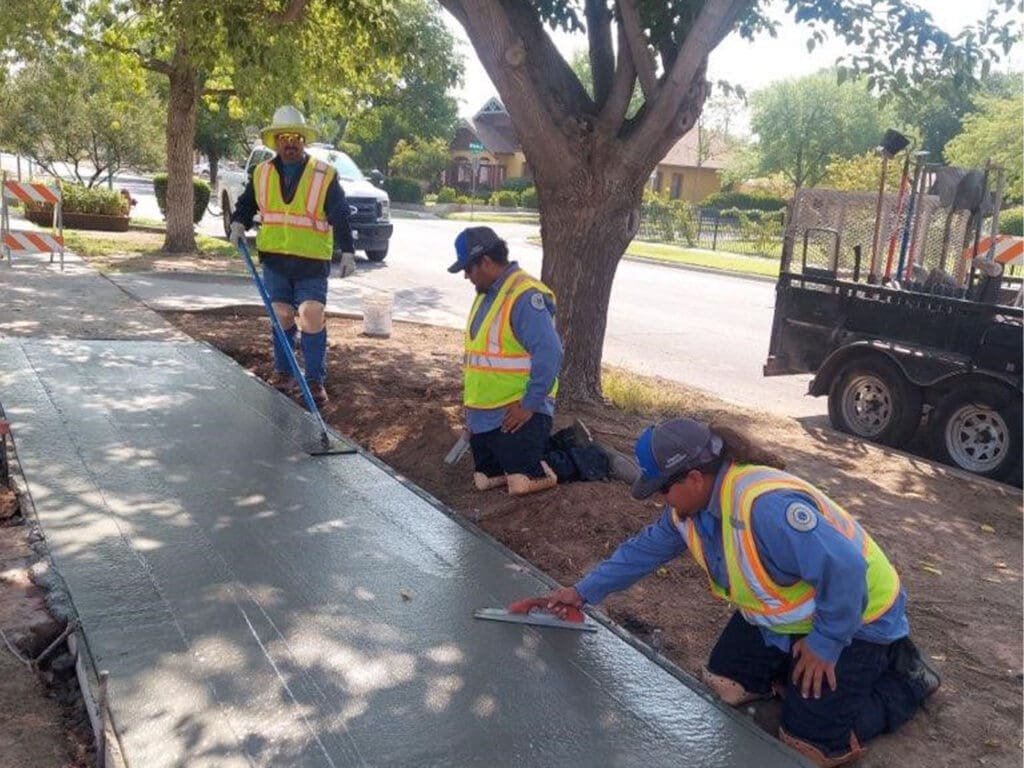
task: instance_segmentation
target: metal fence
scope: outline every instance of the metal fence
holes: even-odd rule
[[[642,209],[640,227],[636,236],[638,240],[745,255],[777,259],[781,257],[784,225],[781,212],[735,211],[721,213],[715,210],[703,209],[681,201],[657,201],[645,203]]]

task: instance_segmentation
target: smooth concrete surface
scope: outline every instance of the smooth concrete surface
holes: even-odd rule
[[[212,348],[193,342],[61,341],[6,339],[0,341],[0,401],[13,424],[16,452],[57,569],[67,583],[98,667],[110,671],[110,709],[130,766],[766,766],[797,765],[796,758],[778,743],[707,700],[606,628],[592,635],[473,620],[472,610],[547,590],[539,578],[498,546],[461,526],[363,454],[312,458],[301,449],[316,431],[298,406],[259,382]]]

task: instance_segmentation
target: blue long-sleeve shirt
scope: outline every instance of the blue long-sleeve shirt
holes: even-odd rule
[[[786,490],[765,493],[756,500],[752,512],[752,526],[759,556],[769,576],[779,585],[789,585],[803,579],[815,587],[815,612],[806,643],[819,657],[834,663],[842,651],[854,638],[877,643],[889,643],[910,634],[906,612],[906,596],[903,590],[888,611],[870,624],[862,624],[862,613],[867,603],[866,567],[862,554],[854,544],[818,515],[814,502],[804,493]],[[610,593],[627,588],[647,574],[686,551],[686,541],[673,524],[671,509],[666,507],[659,519],[622,544],[609,558],[589,572],[575,587],[587,603],[599,603]],[[714,510],[705,507],[693,519],[704,549],[711,577],[726,591],[730,588],[723,549],[721,518]],[[795,529],[787,520],[786,509],[794,503],[801,503],[818,518],[812,530]],[[790,637],[759,626],[765,643],[789,652]],[[719,473],[712,496],[716,499],[727,465]]]
[[[531,368],[527,388],[521,403],[524,408],[551,416],[554,412],[554,400],[548,395],[561,368],[563,348],[554,323],[555,306],[550,297],[534,289],[529,289],[517,298],[509,317],[515,338],[531,355]],[[474,435],[499,428],[506,413],[507,408],[482,409],[466,408],[466,425]],[[504,282],[513,271],[519,268],[517,262],[512,262],[487,290],[471,323],[471,333],[475,336]]]
[[[332,228],[335,251],[352,253],[354,248],[349,217],[349,207],[336,175],[327,188],[324,204],[324,213]],[[319,276],[329,274],[330,264],[319,260],[298,258],[289,254],[260,253],[261,263],[271,263],[276,271],[293,278]],[[278,155],[272,161],[281,179],[281,192],[284,200],[290,201],[294,195],[306,164],[310,159],[308,154],[300,163],[285,164]],[[248,230],[251,226],[258,209],[252,177],[251,176],[237,203],[230,220],[241,222]]]

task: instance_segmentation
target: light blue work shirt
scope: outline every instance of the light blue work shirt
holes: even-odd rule
[[[549,296],[531,288],[526,290],[516,299],[511,312],[510,320],[514,336],[531,355],[531,370],[525,394],[520,402],[524,408],[550,416],[554,414],[554,399],[548,396],[560,370],[564,350],[554,322],[555,305]],[[501,407],[489,409],[466,408],[466,424],[471,433],[477,434],[499,429],[508,408]],[[502,285],[511,273],[519,268],[517,262],[511,262],[485,293],[471,324],[471,333],[475,336],[494,301]]]
[[[807,645],[824,660],[834,663],[853,638],[886,645],[909,634],[905,593],[903,589],[889,610],[870,624],[862,624],[862,614],[867,603],[866,564],[860,549],[821,517],[809,495],[793,490],[776,490],[759,495],[752,509],[752,526],[759,556],[771,580],[786,587],[802,579],[815,587],[815,611]],[[624,589],[687,550],[686,540],[672,522],[672,511],[667,505],[659,519],[619,546],[609,558],[590,571],[575,587],[586,603],[600,603],[608,594]],[[729,581],[723,548],[720,512],[715,503],[728,463],[719,471],[709,505],[693,518],[706,557],[710,575],[719,586],[728,591]],[[808,531],[806,523],[797,529],[787,521],[787,508],[798,502],[814,513],[818,522]],[[786,652],[790,650],[790,637],[759,626],[765,642]]]

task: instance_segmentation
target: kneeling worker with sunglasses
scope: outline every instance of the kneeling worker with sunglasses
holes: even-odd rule
[[[784,700],[779,738],[819,766],[839,766],[854,762],[865,752],[861,744],[881,734],[896,731],[941,684],[910,639],[905,596],[895,569],[868,533],[845,510],[812,485],[782,470],[785,463],[736,431],[680,417],[646,429],[635,444],[636,458],[643,473],[633,486],[633,497],[643,500],[659,492],[667,503],[658,521],[624,543],[573,587],[564,587],[549,595],[549,609],[562,616],[568,607],[599,603],[609,594],[626,588],[688,549],[707,575],[711,592],[737,609],[721,634],[702,673],[704,681],[728,704],[737,706],[778,693]]]

